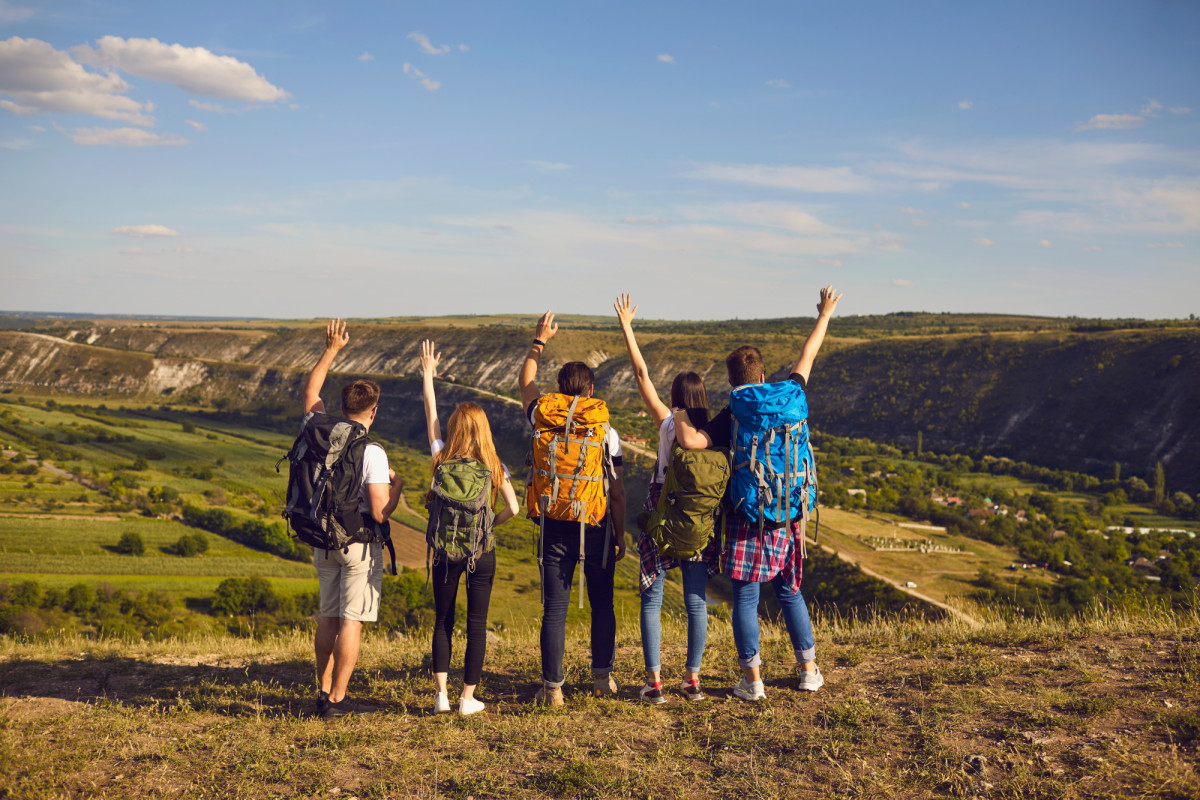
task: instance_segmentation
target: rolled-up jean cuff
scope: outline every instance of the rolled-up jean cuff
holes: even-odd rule
[[[561,688],[565,683],[565,678],[564,680],[555,682],[556,681],[543,681],[545,686],[549,688]]]
[[[699,674],[701,670],[701,665],[699,664],[693,665],[685,664],[685,671],[692,673]]]
[[[798,650],[794,651],[798,663],[802,664],[815,661],[816,645],[806,650]]]
[[[592,670],[594,678],[600,678],[608,676],[613,670],[613,666],[611,666],[600,668],[593,667]]]
[[[649,667],[645,667],[647,672],[661,672],[661,664],[653,666]]]
[[[743,669],[756,668],[761,665],[761,654],[757,652],[749,658],[738,658],[739,666]]]

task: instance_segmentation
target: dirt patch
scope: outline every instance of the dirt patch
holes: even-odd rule
[[[21,698],[0,698],[0,715],[16,723],[26,723],[38,720],[94,710],[92,706],[86,702],[74,701],[51,697],[23,697]]]

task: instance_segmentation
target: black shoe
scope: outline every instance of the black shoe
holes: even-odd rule
[[[362,707],[352,703],[349,699],[344,697],[343,700],[337,702],[327,701],[325,707],[320,713],[321,718],[338,718],[351,715],[364,716],[375,713],[376,709],[372,708]]]
[[[325,709],[329,703],[329,693],[324,691],[318,691],[317,696],[317,703],[316,714],[323,717]]]

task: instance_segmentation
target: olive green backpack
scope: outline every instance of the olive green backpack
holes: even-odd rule
[[[661,555],[679,560],[688,560],[697,556],[706,548],[716,532],[716,522],[730,474],[728,452],[722,449],[683,450],[677,443],[672,451],[669,465],[665,471],[664,485],[656,508],[644,526]]]
[[[447,565],[469,559],[468,572],[473,571],[474,561],[494,548],[491,471],[483,463],[469,458],[451,458],[442,463],[433,477],[425,505],[429,513],[427,529],[427,571],[429,563],[429,555],[433,555],[433,564],[443,563]]]

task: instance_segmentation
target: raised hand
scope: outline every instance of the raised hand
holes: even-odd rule
[[[558,326],[554,322],[554,314],[548,309],[538,321],[536,329],[535,338],[543,342],[547,342],[558,332]]]
[[[348,342],[350,337],[346,330],[346,323],[339,318],[335,318],[327,325],[326,332],[326,350],[336,352],[343,348]]]
[[[435,343],[431,340],[422,340],[420,347],[420,365],[423,376],[434,376],[441,357],[440,351],[435,354]]]
[[[623,328],[630,326],[632,320],[636,314],[638,306],[631,306],[630,294],[618,295],[617,301],[614,304],[614,310],[616,311],[620,324]]]
[[[817,305],[818,315],[828,317],[832,315],[842,295],[836,292],[833,286],[831,285],[820,290],[820,300]]]

